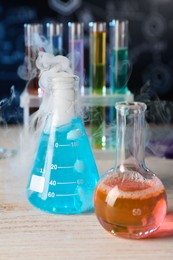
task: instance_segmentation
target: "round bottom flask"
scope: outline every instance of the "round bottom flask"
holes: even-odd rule
[[[116,103],[117,119],[117,125],[116,160],[115,167],[107,172],[99,181],[95,190],[94,199],[95,213],[101,225],[112,234],[124,238],[137,239],[146,237],[159,228],[165,217],[167,210],[166,192],[161,180],[152,172],[147,168],[144,162],[144,114],[146,109],[146,105],[142,103],[124,103]]]

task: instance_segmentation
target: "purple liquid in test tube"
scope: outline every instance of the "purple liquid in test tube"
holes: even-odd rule
[[[84,49],[83,30],[83,24],[81,23],[73,23],[69,22],[68,24],[69,32],[69,42],[68,40],[69,46],[69,56],[71,61],[73,73],[79,77],[79,83],[82,96],[84,93]]]

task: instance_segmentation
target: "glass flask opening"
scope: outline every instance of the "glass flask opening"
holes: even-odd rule
[[[117,102],[115,106],[116,109],[119,110],[124,111],[122,110],[132,111],[141,112],[145,112],[145,111],[147,108],[146,104],[141,102],[129,102],[123,101],[125,102]]]

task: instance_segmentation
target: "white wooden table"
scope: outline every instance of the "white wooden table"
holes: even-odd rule
[[[145,159],[148,167],[156,173],[162,180],[166,188],[168,197],[168,214],[163,225],[151,238],[140,240],[127,240],[112,236],[101,227],[94,214],[72,215],[53,215],[44,213],[36,209],[29,204],[25,195],[25,189],[28,177],[28,171],[29,167],[27,164],[29,161],[24,152],[20,153],[20,142],[24,142],[20,137],[20,128],[11,128],[7,130],[0,129],[0,145],[9,148],[18,146],[18,154],[12,158],[0,160],[0,260],[6,260],[49,259],[55,259],[59,260],[64,259],[88,259],[112,259],[129,260],[133,259],[148,260],[152,259],[156,260],[163,259],[161,260],[173,259],[173,160],[167,160],[153,157]],[[114,160],[97,160],[97,164],[101,175],[104,171],[113,166]]]

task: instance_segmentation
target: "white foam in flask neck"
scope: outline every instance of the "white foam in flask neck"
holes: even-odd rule
[[[53,126],[57,126],[56,127],[70,123],[72,119],[76,117],[75,104],[75,98],[76,100],[75,92],[75,88],[74,83],[75,85],[75,80],[74,76],[70,76],[66,77],[56,78],[52,79],[53,87],[52,85],[53,97]]]

